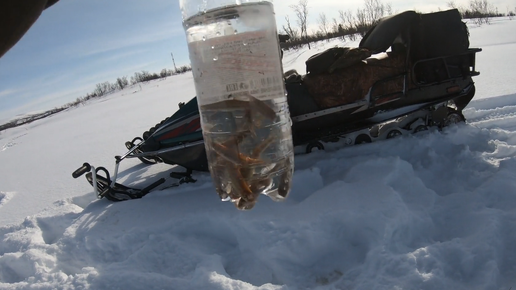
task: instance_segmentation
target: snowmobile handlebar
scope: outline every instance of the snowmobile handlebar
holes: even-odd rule
[[[81,176],[85,173],[90,171],[91,170],[91,166],[90,164],[85,162],[82,166],[73,172],[72,175],[73,178],[77,178]]]

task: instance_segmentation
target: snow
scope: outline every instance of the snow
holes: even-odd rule
[[[287,201],[277,204],[263,195],[253,210],[241,213],[230,202],[220,202],[207,173],[196,173],[197,182],[172,189],[157,190],[142,199],[115,203],[96,199],[84,178],[73,179],[70,174],[85,161],[113,170],[115,155],[125,153],[124,142],[138,135],[177,110],[179,102],[187,101],[195,94],[191,75],[186,74],[132,88],[20,127],[0,132],[0,289],[510,289],[516,287],[516,92],[513,70],[516,21],[501,19],[488,26],[470,27],[471,46],[484,49],[477,56],[477,95],[464,112],[468,122],[442,131],[432,130],[391,140],[350,147],[331,143],[326,150],[296,156],[293,188]],[[120,171],[121,183],[141,187],[160,177],[167,177],[168,165],[145,166],[136,160],[125,160]],[[319,42],[314,48],[285,52],[285,70],[294,68],[304,74],[304,61],[311,55],[342,41]]]

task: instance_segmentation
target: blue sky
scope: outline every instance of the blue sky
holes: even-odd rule
[[[171,56],[172,51],[175,55],[176,65],[184,65],[189,63],[177,1],[165,0],[142,1],[138,0],[89,0],[85,1],[71,0],[61,0],[42,15],[16,46],[11,49],[0,61],[0,119],[16,114],[48,109],[62,105],[93,90],[97,82],[114,81],[117,77],[133,75],[135,71],[147,70],[151,72],[173,67]]]
[[[145,70],[158,73],[163,68],[173,68],[171,53],[174,53],[175,61],[177,66],[190,64],[177,0],[153,0],[149,1],[133,0],[61,0],[45,12],[19,42],[0,60],[0,123],[20,114],[51,109],[65,104],[92,91],[97,83],[108,81],[114,82],[117,77],[132,76],[135,72]],[[318,14],[324,12],[328,18],[338,17],[338,10],[355,10],[363,5],[363,0],[308,0],[310,24],[316,27]],[[447,0],[407,1],[381,1],[391,3],[394,10],[399,11],[416,8],[421,11],[428,12],[446,8]],[[289,6],[297,3],[297,0],[274,1],[278,26],[281,27],[287,14],[294,23],[295,17]],[[516,0],[507,2],[490,1],[503,13],[508,6],[513,11],[516,6]],[[468,1],[454,1],[460,5],[465,5]]]

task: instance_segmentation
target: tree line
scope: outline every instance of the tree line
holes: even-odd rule
[[[470,0],[467,6],[458,5],[452,0],[447,3],[447,7],[458,9],[464,19],[471,19],[475,24],[479,25],[486,24],[490,24],[492,17],[498,17],[507,16],[511,19],[515,15],[514,11],[510,10],[507,6],[507,11],[505,14],[499,12],[497,7],[494,7],[492,3],[487,0]]]
[[[330,18],[324,13],[320,13],[317,18],[317,28],[309,33],[307,29],[308,25],[308,15],[309,13],[308,0],[299,0],[297,4],[290,6],[295,16],[294,21],[288,16],[285,17],[285,24],[280,29],[280,33],[288,35],[289,41],[282,43],[282,48],[286,49],[295,48],[305,45],[311,46],[309,43],[339,37],[346,38],[353,41],[362,36],[382,18],[396,13],[393,9],[391,3],[382,3],[381,0],[364,0],[363,6],[358,8],[354,11],[350,9],[346,10],[338,10],[338,17]],[[516,16],[514,11],[507,8],[505,14],[500,12],[487,0],[470,0],[467,6],[459,6],[452,0],[446,3],[447,8],[457,8],[463,19],[471,19],[476,25],[490,24],[492,17],[508,16],[511,19]]]
[[[91,93],[87,93],[85,96],[77,98],[76,100],[65,105],[65,106],[70,107],[76,106],[82,103],[91,99],[100,97],[125,89],[126,87],[133,86],[139,83],[145,83],[153,80],[165,78],[169,76],[180,74],[191,71],[191,67],[187,65],[176,68],[175,70],[167,69],[162,69],[159,74],[157,73],[151,73],[145,70],[140,72],[136,72],[128,80],[127,76],[119,77],[112,83],[108,82],[108,81],[101,83],[96,84],[95,89]]]
[[[347,37],[353,41],[362,36],[383,17],[394,14],[391,3],[382,3],[381,0],[364,0],[364,5],[354,11],[350,10],[338,10],[338,17],[329,19],[325,13],[319,13],[317,20],[317,29],[309,33],[307,29],[308,25],[308,0],[299,0],[297,4],[290,6],[295,16],[295,23],[291,20],[289,16],[285,16],[285,24],[281,28],[281,33],[288,35],[289,39],[287,43],[282,44],[282,47],[286,49],[294,48],[317,41],[339,37]]]
[[[129,79],[125,76],[119,77],[112,83],[107,81],[97,84],[92,92],[86,94],[85,96],[79,97],[74,101],[68,103],[60,107],[57,107],[42,113],[34,114],[12,120],[4,124],[0,125],[0,131],[30,123],[37,120],[42,119],[72,107],[74,107],[84,103],[89,100],[96,98],[99,98],[124,89],[128,87],[158,79],[162,79],[173,75],[182,74],[191,70],[191,68],[188,64],[177,68],[175,70],[167,69],[162,69],[159,74],[157,73],[150,73],[144,70],[140,72],[136,72]]]

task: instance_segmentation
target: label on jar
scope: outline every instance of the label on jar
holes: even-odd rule
[[[189,43],[191,53],[193,53],[192,64],[194,79],[201,95],[199,101],[203,104],[212,103],[249,94],[262,100],[284,97],[284,91],[282,75],[282,69],[276,40],[264,31],[254,31],[215,37]]]

